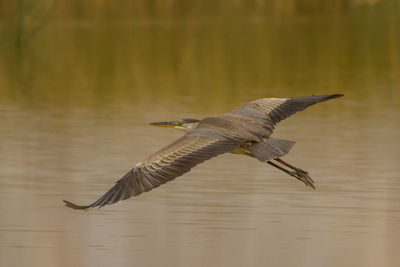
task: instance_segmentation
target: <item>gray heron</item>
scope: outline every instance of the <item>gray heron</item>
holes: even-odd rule
[[[83,210],[95,207],[101,207],[118,202],[151,190],[188,172],[195,166],[214,157],[227,152],[249,156],[275,167],[301,181],[307,186],[315,189],[314,182],[307,172],[284,161],[280,158],[289,152],[295,142],[271,137],[275,126],[279,122],[297,112],[317,103],[343,96],[342,94],[325,95],[287,98],[263,98],[245,104],[219,117],[208,117],[201,120],[193,119],[184,119],[173,121],[150,123],[154,126],[167,127],[183,130],[187,133],[180,138],[139,163],[115,183],[115,185],[96,201],[89,205],[77,205],[71,202],[64,200],[65,205],[70,208]]]

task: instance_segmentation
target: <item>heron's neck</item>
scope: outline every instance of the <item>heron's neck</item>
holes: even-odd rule
[[[182,130],[186,132],[190,132],[194,130],[197,127],[198,123],[198,122],[195,123],[185,124],[181,126],[176,127],[174,128]]]

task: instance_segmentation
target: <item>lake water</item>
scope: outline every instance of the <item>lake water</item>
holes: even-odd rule
[[[294,5],[280,6],[262,5],[263,11],[257,11],[261,4],[228,7],[225,3],[215,8],[211,2],[191,9],[183,4],[171,7],[165,14],[162,3],[156,2],[154,9],[137,4],[118,6],[101,1],[92,5],[72,1],[68,4],[49,1],[17,1],[16,6],[5,4],[1,13],[0,73],[0,266],[372,266],[397,266],[399,261],[400,233],[400,14],[396,1],[332,1],[343,4],[328,6],[290,1]],[[114,182],[145,157],[181,136],[179,131],[148,126],[150,122],[221,115],[248,101],[263,97],[283,97],[344,92],[344,97],[316,105],[280,123],[273,136],[296,141],[296,145],[284,159],[308,171],[316,182],[317,190],[311,190],[285,173],[247,157],[225,154],[198,166],[189,173],[148,193],[101,209],[78,211],[65,208],[61,200],[66,199],[81,204],[89,204],[102,195]],[[15,21],[7,12],[15,8],[19,19]]]

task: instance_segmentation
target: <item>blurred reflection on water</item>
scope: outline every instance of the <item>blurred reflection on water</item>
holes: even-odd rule
[[[119,6],[101,1],[91,4],[72,0],[69,5],[51,1],[16,1],[15,5],[3,3],[0,13],[0,213],[0,266],[97,266],[102,265],[179,266],[394,266],[400,259],[397,250],[400,244],[400,139],[399,12],[397,1],[332,1],[332,5],[291,1],[281,7],[277,3],[246,5],[240,0],[237,6],[202,4],[193,8],[183,3],[165,9],[157,0],[152,8],[137,1]],[[233,155],[225,155],[200,165],[190,173],[147,194],[99,210],[77,212],[62,207],[62,198],[87,204],[100,196],[113,182],[146,156],[179,137],[179,132],[147,126],[148,122],[222,114],[247,101],[262,97],[296,96],[326,93],[345,93],[344,98],[318,105],[281,123],[274,135],[298,142],[286,160],[311,172],[317,183],[317,191],[311,191],[290,177],[252,159]],[[11,11],[17,12],[17,20],[10,17]]]

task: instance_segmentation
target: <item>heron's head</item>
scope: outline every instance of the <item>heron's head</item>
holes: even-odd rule
[[[165,127],[179,129],[184,130],[188,132],[192,131],[198,124],[200,121],[200,120],[188,118],[186,118],[176,121],[172,121],[158,122],[150,123],[150,125],[155,126],[161,127]]]

